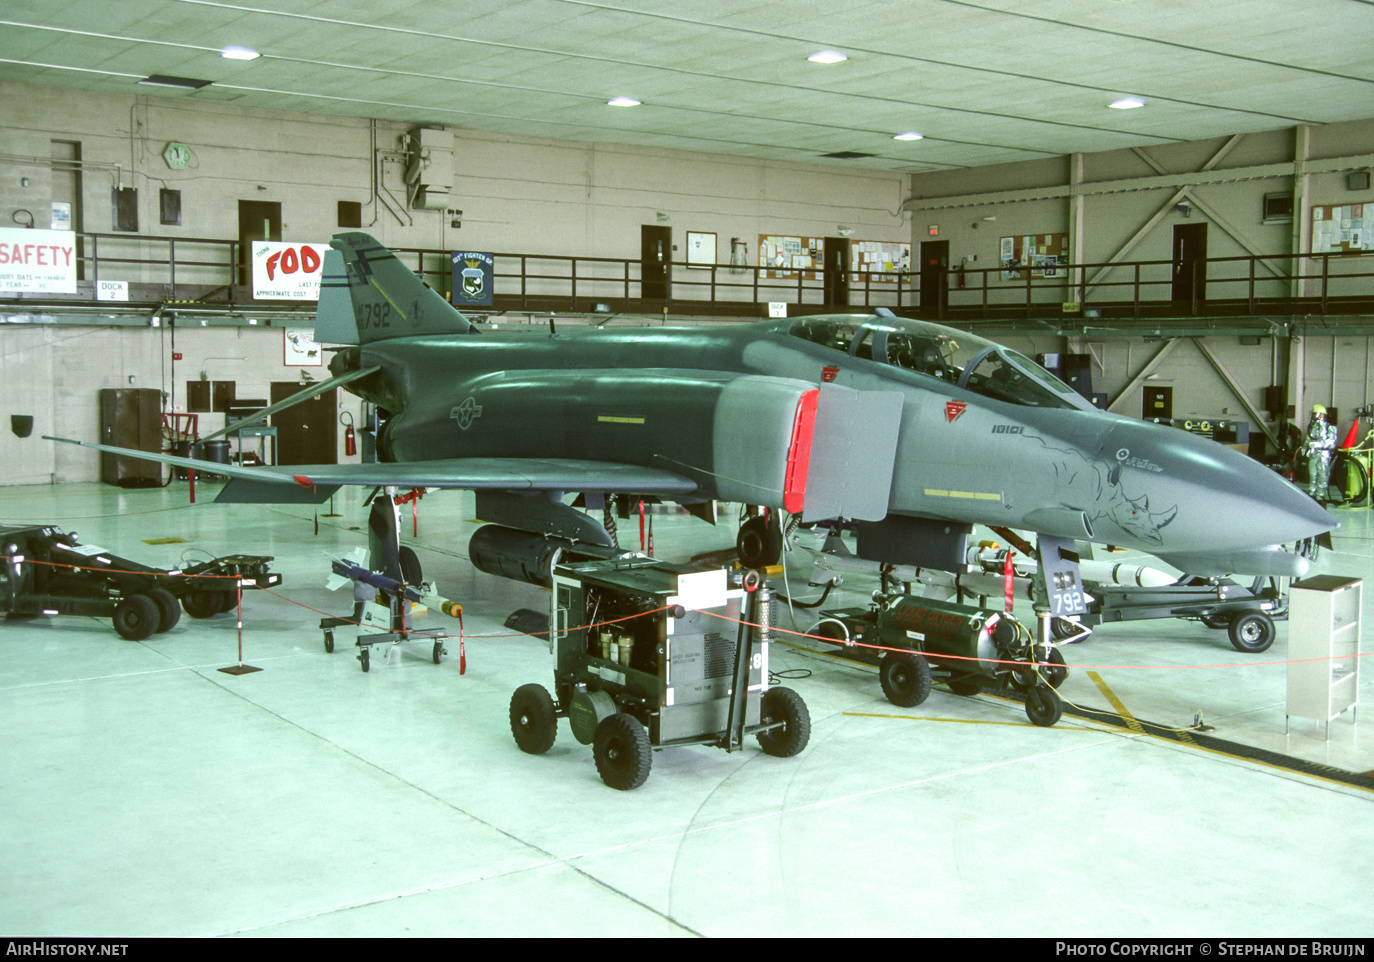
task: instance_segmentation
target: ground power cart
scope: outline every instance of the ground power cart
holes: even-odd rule
[[[809,741],[810,719],[803,699],[789,688],[768,688],[769,631],[740,623],[769,624],[769,591],[751,571],[741,588],[730,588],[725,571],[666,564],[647,557],[559,565],[553,572],[549,641],[554,663],[554,695],[540,684],[526,684],[513,693],[509,719],[516,744],[526,753],[543,754],[555,743],[558,717],[567,717],[575,739],[592,747],[598,773],[609,787],[624,790],[640,787],[650,774],[653,750],[676,745],[709,744],[731,751],[740,749],[745,735],[755,735],[764,752],[781,758],[798,754]]]

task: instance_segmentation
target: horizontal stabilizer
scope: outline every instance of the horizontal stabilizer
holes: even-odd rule
[[[198,441],[202,442],[223,436],[231,435],[244,428],[260,422],[281,411],[376,372],[382,368],[378,365],[363,369],[349,372],[327,380],[310,384],[300,391],[247,417],[232,423],[219,430],[201,437]]]

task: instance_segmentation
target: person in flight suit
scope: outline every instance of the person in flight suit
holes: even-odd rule
[[[1327,500],[1327,491],[1336,441],[1336,427],[1328,422],[1326,407],[1317,403],[1313,407],[1303,450],[1308,459],[1309,477],[1309,492],[1312,497],[1323,503]]]

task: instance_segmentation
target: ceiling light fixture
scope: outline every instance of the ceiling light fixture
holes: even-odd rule
[[[165,75],[158,75],[154,74],[137,81],[138,84],[187,89],[199,89],[211,85],[213,81]]]
[[[823,50],[809,56],[807,59],[811,62],[825,64],[832,64],[845,61],[849,58],[842,53],[832,50]]]
[[[893,139],[901,141],[913,141],[923,139],[923,135],[916,132],[906,132],[894,136]]]
[[[620,96],[607,101],[608,105],[615,107],[631,107],[640,105],[641,101],[628,97]]]
[[[227,59],[246,61],[257,59],[261,56],[259,52],[246,47],[230,45],[223,48],[219,51],[221,57]]]
[[[1143,107],[1146,102],[1136,97],[1126,97],[1110,103],[1109,108],[1120,109],[1131,109]]]

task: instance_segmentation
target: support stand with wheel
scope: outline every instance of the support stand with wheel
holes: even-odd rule
[[[443,642],[448,633],[438,629],[415,630],[408,625],[411,605],[423,603],[453,617],[461,617],[461,606],[440,597],[432,586],[423,582],[420,564],[413,550],[399,543],[399,511],[393,492],[389,491],[374,498],[369,519],[370,548],[334,562],[326,586],[333,590],[349,583],[359,586],[355,593],[356,602],[352,619],[325,617],[320,623],[326,653],[332,653],[335,646],[334,632],[337,628],[356,625],[361,629],[356,641],[362,672],[370,671],[371,646],[389,642],[396,650],[403,641],[427,640],[432,643],[432,661],[438,665],[447,652]],[[364,585],[376,590],[376,603],[364,599],[368,592]],[[370,570],[370,559],[377,559],[383,570]]]

